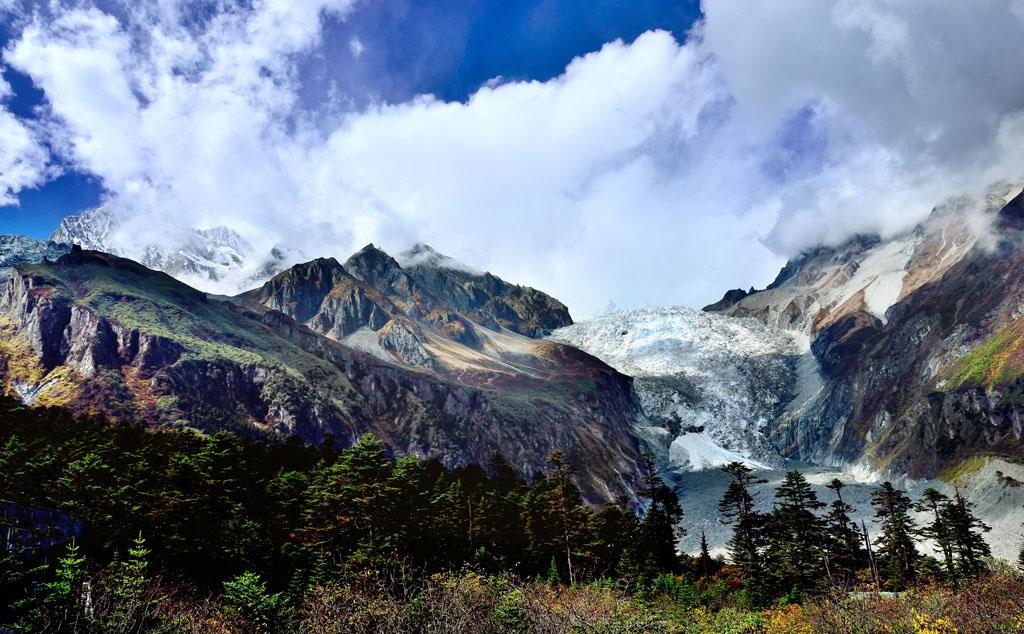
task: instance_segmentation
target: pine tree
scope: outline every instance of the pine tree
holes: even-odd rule
[[[681,525],[683,511],[676,494],[665,483],[657,473],[653,454],[645,451],[641,456],[640,464],[643,475],[643,487],[638,494],[649,501],[648,508],[640,523],[638,534],[638,549],[648,561],[652,573],[665,572],[679,572],[680,565],[676,550],[676,542],[686,534]]]
[[[943,509],[943,522],[948,532],[951,549],[956,562],[956,579],[974,577],[985,569],[984,559],[991,556],[991,551],[983,536],[990,528],[974,515],[971,504],[957,490],[953,499],[948,502]]]
[[[486,489],[479,499],[475,515],[478,533],[477,539],[479,544],[475,557],[478,563],[493,571],[517,571],[525,564],[523,554],[528,550],[529,540],[522,517],[526,486],[522,478],[501,455],[497,454],[492,458],[488,467],[488,480]]]
[[[283,594],[269,592],[267,585],[255,572],[245,572],[224,583],[224,601],[228,610],[241,616],[246,622],[246,631],[255,634],[267,634],[278,631],[277,624],[279,614],[284,606]]]
[[[87,612],[90,600],[86,578],[85,559],[78,544],[73,539],[66,547],[65,554],[57,562],[54,580],[43,584],[42,609],[34,617],[44,621],[39,624],[43,631],[65,632],[75,632],[86,630],[88,616]]]
[[[710,554],[706,537],[706,532],[702,529],[700,541],[700,552],[698,558],[698,572],[701,578],[709,576],[715,572],[716,567],[715,563]]]
[[[950,583],[956,584],[957,578],[957,571],[953,557],[952,533],[946,521],[948,513],[946,509],[950,502],[949,497],[930,487],[922,492],[921,497],[915,505],[916,510],[929,513],[932,518],[931,522],[920,529],[919,533],[922,537],[932,540],[942,555],[945,575]]]
[[[730,476],[731,480],[719,504],[719,511],[723,518],[722,522],[732,526],[733,534],[728,544],[728,549],[731,560],[740,570],[748,587],[757,600],[761,600],[766,580],[762,564],[761,551],[765,526],[765,516],[755,509],[753,496],[750,491],[750,487],[759,481],[752,475],[752,470],[739,462],[734,462],[722,467],[722,471]]]
[[[826,577],[826,543],[824,521],[816,515],[817,511],[825,506],[819,499],[804,476],[796,470],[787,473],[784,479],[775,492],[775,507],[769,518],[766,554],[767,567],[774,578],[776,587],[785,592],[807,592],[820,584]]]
[[[834,581],[850,583],[857,571],[867,565],[867,555],[864,549],[860,531],[849,515],[854,511],[853,507],[844,501],[841,493],[845,485],[840,479],[833,479],[827,486],[836,496],[830,505],[829,510],[825,517],[826,543],[827,560]]]
[[[535,475],[533,484],[524,500],[524,517],[530,540],[529,552],[532,570],[537,574],[543,573],[550,560],[555,560],[562,580],[570,584],[576,583],[580,574],[590,566],[591,560],[588,548],[594,543],[591,527],[592,514],[582,503],[581,495],[573,480],[575,470],[560,451],[554,451],[548,458],[549,472]]]
[[[102,625],[104,632],[117,633],[139,632],[146,631],[151,607],[147,592],[150,581],[147,573],[150,550],[145,546],[145,541],[140,533],[129,548],[125,559],[115,559],[104,576],[102,583],[104,610]]]
[[[621,566],[626,549],[634,548],[639,540],[637,536],[638,524],[636,516],[629,507],[627,498],[621,496],[613,503],[608,503],[595,514],[593,519],[594,543],[591,549],[594,554],[594,578],[615,578],[624,572]]]
[[[894,589],[904,589],[916,580],[918,561],[920,556],[916,549],[914,535],[917,531],[917,526],[908,513],[913,506],[912,502],[902,491],[895,489],[891,482],[886,481],[872,494],[872,504],[875,510],[875,518],[881,526],[881,532],[876,541],[880,575],[888,586]]]

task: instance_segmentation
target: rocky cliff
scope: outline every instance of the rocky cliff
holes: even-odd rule
[[[1024,349],[1022,311],[1024,304],[1024,198],[1007,186],[996,186],[978,201],[965,197],[937,207],[929,218],[911,231],[890,238],[860,237],[834,248],[820,248],[793,259],[768,289],[750,294],[718,310],[727,314],[752,317],[774,326],[807,334],[810,358],[797,396],[772,427],[772,442],[784,455],[812,462],[831,464],[860,464],[874,470],[926,478],[943,474],[973,456],[1024,458],[1022,442]]]

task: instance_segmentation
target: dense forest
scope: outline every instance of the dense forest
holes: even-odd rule
[[[830,625],[849,590],[880,590],[945,593],[942,605],[952,606],[972,592],[971,605],[986,605],[985,631],[1017,631],[1024,622],[1020,595],[991,588],[1022,588],[1012,571],[995,571],[980,523],[966,499],[929,490],[916,502],[885,482],[871,500],[880,529],[872,537],[853,522],[840,480],[831,483],[832,500],[821,500],[799,472],[790,472],[776,491],[771,512],[760,511],[750,490],[756,475],[739,463],[724,468],[732,479],[719,504],[721,520],[733,527],[728,560],[712,558],[705,546],[697,557],[678,554],[674,546],[687,523],[674,493],[658,476],[652,457],[643,457],[644,485],[635,501],[623,499],[596,509],[583,504],[571,469],[556,451],[544,471],[526,479],[498,454],[486,465],[448,469],[436,460],[389,456],[381,442],[367,435],[350,448],[312,447],[290,439],[261,443],[224,433],[205,436],[188,429],[157,429],[73,418],[60,409],[29,409],[6,397],[0,401],[0,491],[7,527],[0,539],[0,628],[33,632],[658,631],[698,632],[871,631]],[[913,601],[889,619],[905,618],[910,632],[971,614],[928,615]],[[862,600],[863,620],[884,613]],[[922,539],[936,546],[937,558],[923,553]],[[931,520],[918,525],[910,511],[923,511]]]

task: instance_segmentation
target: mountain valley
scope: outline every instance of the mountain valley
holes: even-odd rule
[[[546,455],[556,448],[566,452],[587,499],[596,503],[638,491],[637,456],[648,448],[715,549],[728,537],[709,515],[724,483],[718,467],[739,460],[776,484],[783,469],[801,468],[821,487],[829,474],[848,479],[866,520],[868,491],[883,478],[896,478],[909,488],[961,486],[977,497],[999,553],[1010,557],[1017,541],[1014,514],[1024,501],[1016,482],[1024,479],[1020,393],[1020,306],[1024,304],[1024,201],[1010,185],[996,185],[984,194],[941,203],[918,227],[891,237],[859,236],[837,246],[816,248],[792,259],[765,290],[734,290],[703,310],[680,307],[631,309],[574,323],[565,305],[540,291],[510,283],[418,244],[394,257],[370,244],[344,261],[321,258],[243,278],[256,287],[231,297],[207,295],[183,284],[197,275],[226,280],[251,270],[252,247],[228,229],[192,231],[183,248],[144,251],[140,264],[115,256],[115,216],[95,212],[67,220],[48,243],[6,236],[0,262],[12,271],[0,303],[4,340],[1,370],[8,391],[29,404],[66,406],[74,412],[255,435],[294,435],[316,444],[329,437],[343,446],[372,430],[396,453],[439,457],[447,464],[483,463],[500,452],[526,476],[543,469]],[[682,547],[697,548],[692,531]]]

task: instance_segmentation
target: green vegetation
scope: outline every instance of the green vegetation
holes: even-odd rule
[[[948,467],[941,472],[939,476],[943,481],[959,486],[964,484],[966,480],[981,470],[990,460],[990,456],[979,455],[975,455],[964,459]]]
[[[966,385],[977,385],[986,386],[1011,384],[1024,374],[1024,322],[1015,321],[992,335],[958,359],[948,374],[947,382],[943,389],[950,390]]]
[[[223,432],[208,436],[186,431],[73,419],[60,409],[28,409],[6,398],[0,401],[0,489],[12,503],[64,510],[82,523],[80,535],[46,554],[10,540],[0,550],[0,625],[24,632],[610,632],[753,633],[872,632],[886,621],[894,632],[1011,632],[1024,623],[1024,592],[996,592],[995,587],[1024,589],[1018,578],[989,572],[982,526],[963,497],[927,496],[921,501],[936,519],[922,531],[905,515],[911,501],[886,483],[874,501],[883,529],[867,552],[842,500],[842,483],[831,484],[836,498],[827,511],[799,472],[791,472],[776,492],[775,510],[766,514],[754,510],[750,472],[737,463],[726,467],[734,479],[722,501],[723,518],[733,524],[732,565],[708,556],[680,557],[673,548],[685,522],[676,497],[657,475],[650,456],[644,457],[640,505],[621,500],[593,510],[582,503],[572,469],[557,451],[529,484],[498,455],[487,465],[448,470],[435,460],[391,459],[379,441],[367,435],[349,449],[313,448],[293,440],[275,444],[256,443]],[[843,599],[847,588],[911,588],[897,599]],[[914,544],[924,534],[944,547],[942,562],[920,554]]]

